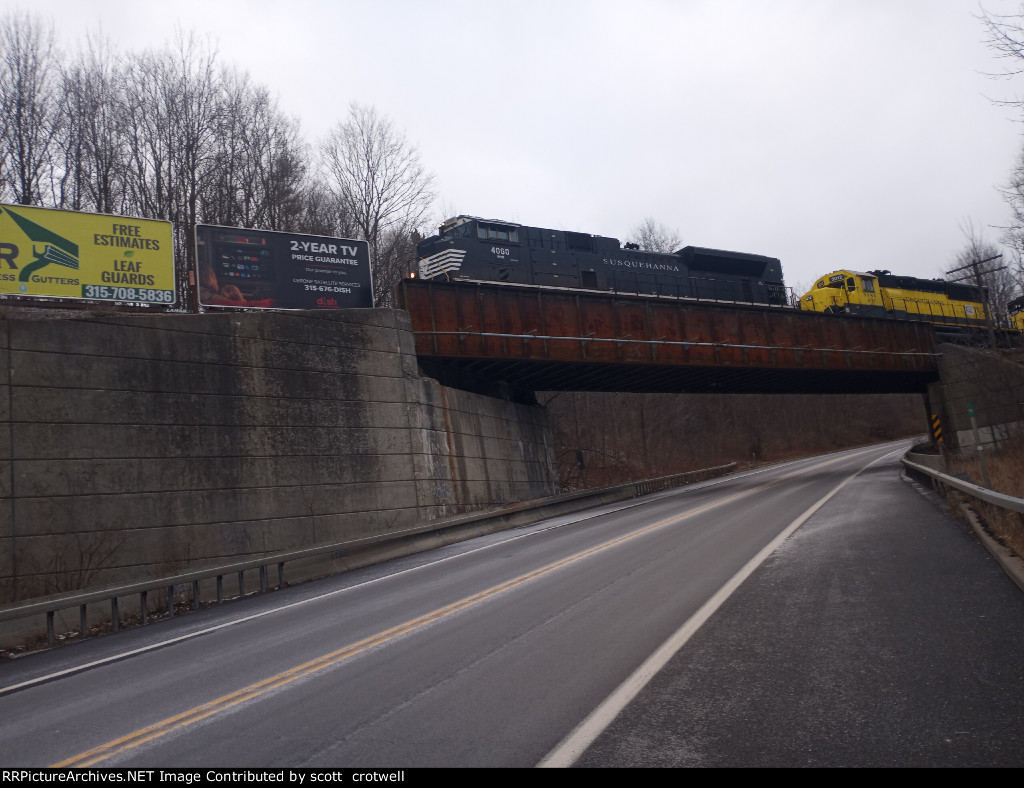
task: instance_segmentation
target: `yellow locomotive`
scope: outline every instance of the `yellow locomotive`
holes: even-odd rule
[[[976,288],[965,284],[895,275],[888,271],[859,272],[839,270],[819,278],[812,289],[800,297],[800,308],[805,311],[927,321],[940,325],[970,328],[985,326],[985,307]],[[1024,325],[1024,302],[1018,320]]]
[[[1024,296],[1011,300],[1008,304],[1008,312],[1010,328],[1017,331],[1024,332]]]

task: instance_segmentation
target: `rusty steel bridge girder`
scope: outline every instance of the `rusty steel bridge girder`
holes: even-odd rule
[[[823,315],[790,308],[701,302],[681,299],[480,283],[403,280],[396,291],[399,307],[409,312],[419,360],[423,371],[447,384],[499,394],[511,388],[527,391],[552,390],[670,392],[918,392],[937,377],[934,330],[928,323]]]

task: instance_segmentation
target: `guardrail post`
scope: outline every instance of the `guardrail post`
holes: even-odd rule
[[[48,647],[54,647],[54,611],[48,611],[46,615],[47,635],[47,639]]]
[[[174,613],[174,585],[167,587],[168,603],[168,618],[173,617]]]
[[[115,632],[119,631],[119,613],[117,596],[111,598],[112,631]]]
[[[222,603],[223,599],[223,575],[217,575],[216,580],[216,600],[218,605]]]
[[[148,604],[147,602],[148,592],[143,590],[140,594],[141,625],[148,625]]]
[[[238,576],[239,592],[240,598],[245,598],[244,581],[244,570],[238,572]]]
[[[283,589],[284,585],[284,561],[277,563],[278,569],[278,587]]]
[[[192,608],[194,611],[199,609],[199,580],[194,580],[192,584]]]
[[[80,636],[84,639],[87,635],[87,623],[86,604],[80,604]]]
[[[265,565],[261,565],[259,569],[260,587],[261,593],[266,593],[268,588],[267,577],[267,569]]]
[[[992,485],[987,463],[986,457],[980,437],[973,405],[968,404],[969,416],[978,457],[980,461],[981,466],[986,488],[991,489]],[[995,438],[995,429],[990,427],[990,433],[993,439]]]

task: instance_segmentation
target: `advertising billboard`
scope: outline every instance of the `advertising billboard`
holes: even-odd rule
[[[170,305],[176,303],[172,233],[170,222],[62,210],[0,204],[0,293],[28,297],[84,299]]]
[[[296,309],[324,309],[372,307],[372,290],[368,246],[365,241],[269,231],[202,225],[196,227],[197,287],[200,305],[204,307]]]

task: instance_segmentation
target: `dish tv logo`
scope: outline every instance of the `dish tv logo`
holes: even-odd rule
[[[334,298],[321,296],[316,301],[317,308],[337,308],[339,305],[338,301]]]

